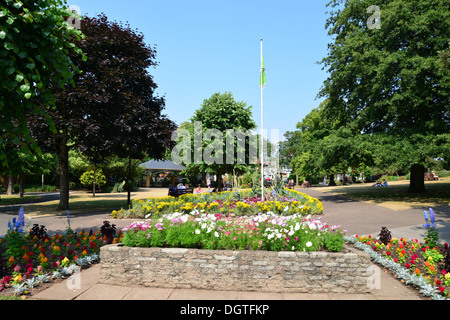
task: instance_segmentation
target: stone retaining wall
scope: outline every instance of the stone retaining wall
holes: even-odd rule
[[[100,259],[101,263],[101,271],[100,282],[119,285],[124,284],[168,288],[189,288],[223,290],[273,292],[309,292],[314,293],[323,292],[368,293],[367,282],[369,275],[368,268],[371,264],[369,254],[347,248],[348,253],[308,252],[233,251],[223,250],[208,250],[173,248],[138,248],[126,247],[120,244],[114,244],[101,247]]]

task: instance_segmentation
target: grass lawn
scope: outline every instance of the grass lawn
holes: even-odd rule
[[[450,178],[446,177],[438,181],[425,181],[425,187],[427,192],[423,194],[408,194],[409,180],[388,182],[389,187],[372,187],[373,183],[359,184],[331,187],[321,187],[319,191],[327,192],[343,196],[360,201],[363,201],[375,204],[388,208],[396,210],[402,210],[411,208],[443,206],[448,206],[450,203]]]
[[[0,197],[0,206],[3,205],[12,205],[25,203],[29,203],[38,198],[40,198],[38,196],[34,195],[26,195],[25,193],[24,197],[20,198],[19,195],[7,195],[1,194]]]
[[[92,193],[78,192],[71,192],[69,200],[69,211],[71,215],[79,213],[110,212],[123,208],[127,208],[127,193],[98,193],[93,198]],[[25,213],[30,216],[55,215],[66,215],[65,210],[57,210],[59,200],[42,203],[39,203],[25,207]],[[145,199],[151,197],[167,196],[167,189],[155,189],[140,191],[131,193],[131,200],[136,199]]]

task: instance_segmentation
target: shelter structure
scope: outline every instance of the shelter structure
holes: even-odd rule
[[[185,169],[186,167],[177,164],[169,160],[150,160],[139,165],[144,169],[144,175],[146,178],[146,187],[150,187],[151,181],[152,176],[159,178],[163,178],[167,179],[170,175],[170,180],[171,185],[175,185],[175,175],[171,175],[170,173],[174,172],[178,173]]]

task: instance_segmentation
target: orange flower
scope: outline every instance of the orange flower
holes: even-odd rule
[[[15,260],[13,256],[11,256],[8,260],[9,263],[14,263]]]
[[[430,267],[430,263],[427,261],[426,260],[425,265],[426,267]]]
[[[415,271],[416,274],[419,275],[420,275],[420,269],[416,268]]]
[[[23,258],[23,260],[27,261],[29,259],[29,255],[28,257],[27,253],[25,253],[22,258]]]
[[[430,272],[433,273],[435,269],[434,265],[431,265],[430,268]]]

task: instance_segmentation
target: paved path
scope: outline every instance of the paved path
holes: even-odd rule
[[[426,229],[422,226],[425,222],[424,217],[424,208],[400,210],[394,210],[386,208],[373,204],[358,201],[329,193],[322,192],[317,188],[298,189],[297,190],[317,198],[322,202],[324,209],[324,213],[323,220],[332,225],[342,225],[347,231],[347,235],[358,234],[370,234],[376,236],[379,234],[383,226],[389,229],[394,237],[398,238],[403,237],[408,240],[415,238],[423,241]],[[433,207],[435,213],[438,231],[439,231],[441,242],[445,242],[450,243],[450,212],[449,207]]]
[[[314,293],[316,294],[298,293],[282,293],[223,291],[202,290],[194,289],[177,289],[142,287],[131,286],[127,287],[104,284],[98,282],[100,271],[100,265],[96,265],[81,272],[79,287],[74,289],[75,280],[65,280],[33,296],[34,299],[55,300],[179,300],[231,300],[235,301],[244,300],[421,300],[423,299],[419,293],[406,286],[382,270],[380,274],[380,289],[374,289],[366,294]]]

